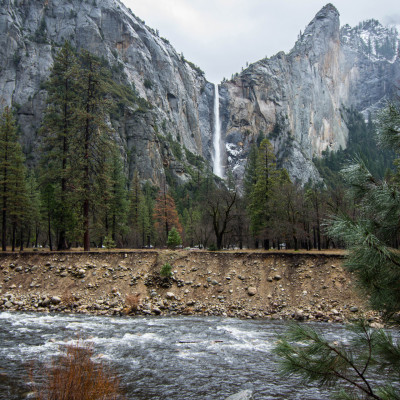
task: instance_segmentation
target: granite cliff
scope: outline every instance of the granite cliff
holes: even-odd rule
[[[302,182],[319,179],[311,158],[320,156],[325,149],[335,150],[346,147],[348,132],[345,109],[353,108],[366,115],[383,106],[386,100],[391,98],[400,82],[399,38],[396,30],[385,28],[376,21],[370,20],[352,29],[347,25],[340,29],[339,14],[334,5],[328,4],[315,17],[302,33],[292,50],[287,54],[281,52],[272,57],[260,60],[222,84],[220,91],[221,97],[223,129],[226,139],[226,154],[227,164],[240,179],[243,174],[250,146],[261,133],[267,136],[273,143],[280,165],[287,168],[292,177]]]
[[[38,134],[47,95],[44,84],[48,76],[56,53],[65,40],[69,40],[75,48],[85,48],[103,58],[124,84],[133,86],[138,98],[152,105],[144,109],[138,103],[127,108],[122,115],[112,117],[111,121],[125,158],[127,171],[131,177],[135,168],[139,170],[142,179],[149,179],[156,184],[163,182],[167,171],[182,183],[190,178],[185,167],[191,159],[190,154],[200,155],[210,163],[213,157],[213,120],[214,86],[207,81],[201,70],[176,52],[170,44],[118,0],[0,0],[0,98],[3,104],[14,104],[21,129],[21,140],[29,163],[36,163],[39,141]],[[345,113],[345,108],[353,108],[366,114],[377,109],[394,93],[400,82],[399,39],[397,31],[382,27],[376,20],[367,21],[354,28],[347,26],[340,28],[339,14],[335,7],[328,3],[314,18],[288,54],[282,52],[255,63],[219,86],[222,135],[225,142],[224,157],[227,167],[233,170],[239,181],[243,175],[249,148],[261,133],[269,137],[273,144],[281,166],[286,167],[293,178],[305,183],[310,179],[318,180],[319,176],[311,160],[327,149],[335,150],[346,145],[348,132]],[[186,151],[174,151],[177,146]]]
[[[38,143],[38,134],[46,99],[46,92],[43,84],[49,75],[55,54],[63,43],[67,40],[78,49],[85,48],[108,62],[110,69],[120,71],[121,79],[127,85],[132,85],[139,98],[147,101],[152,107],[144,110],[137,105],[125,111],[123,115],[111,121],[124,153],[130,176],[137,167],[143,179],[149,179],[158,184],[163,181],[166,167],[180,180],[188,179],[180,162],[171,151],[171,142],[176,143],[193,153],[211,159],[213,85],[207,82],[201,70],[176,52],[166,39],[159,37],[158,33],[147,26],[118,0],[1,0],[0,5],[0,98],[7,104],[13,103],[18,108],[18,121],[22,130],[22,141],[28,160],[35,156]],[[169,140],[162,139],[168,136]]]

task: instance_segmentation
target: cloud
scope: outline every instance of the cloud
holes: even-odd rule
[[[305,1],[293,0],[121,0],[152,28],[159,30],[161,35],[169,40],[178,52],[183,52],[186,58],[198,65],[205,71],[208,79],[216,82],[237,72],[248,62],[254,62],[266,56],[271,56],[282,50],[287,52],[294,46],[298,33],[305,28],[315,15],[330,0],[309,0]],[[400,16],[390,12],[396,9],[398,0],[381,0],[377,2],[365,2],[365,0],[332,0],[340,13],[342,24],[348,23],[353,26],[368,18],[375,18],[386,24],[400,24]]]

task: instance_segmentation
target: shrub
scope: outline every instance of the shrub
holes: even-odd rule
[[[68,307],[72,308],[75,302],[75,298],[73,294],[71,292],[67,291],[66,291],[62,294],[61,299],[63,304],[67,307]]]
[[[153,85],[151,81],[152,80],[146,79],[144,81],[144,85],[146,89],[152,89]]]
[[[116,245],[114,241],[111,237],[107,236],[104,238],[104,242],[103,244],[106,249],[112,249],[116,247]]]
[[[132,295],[133,294],[130,294],[126,295],[125,303],[128,308],[129,308],[129,312],[133,312],[137,311],[140,301],[140,294]]]
[[[167,263],[163,265],[160,272],[160,275],[164,277],[171,277],[172,275],[172,266],[168,263]]]
[[[183,243],[179,233],[176,229],[177,228],[173,227],[168,234],[167,245],[170,248],[175,248]]]
[[[91,344],[78,342],[77,344],[66,346],[64,352],[53,360],[50,366],[45,368],[42,380],[39,376],[40,385],[35,391],[34,398],[38,400],[115,400],[123,398],[118,377],[106,369],[102,363],[93,361],[94,352]]]

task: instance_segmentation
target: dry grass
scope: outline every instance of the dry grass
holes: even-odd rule
[[[93,347],[89,344],[79,342],[74,345],[68,345],[63,353],[54,359],[50,366],[45,369],[41,374],[44,378],[40,380],[39,387],[35,389],[35,394],[34,398],[37,400],[117,400],[125,398],[121,395],[120,383],[118,377],[106,369],[103,364],[92,360],[93,354]],[[31,380],[35,383],[35,378]]]
[[[72,294],[71,292],[67,291],[62,294],[61,299],[63,304],[68,307],[72,307],[73,306],[75,302],[75,298]]]
[[[126,296],[125,303],[128,308],[129,308],[129,312],[134,312],[138,310],[138,307],[140,303],[140,293],[134,295],[132,294],[127,294]]]

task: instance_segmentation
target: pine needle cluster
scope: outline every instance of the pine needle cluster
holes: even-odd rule
[[[348,196],[356,206],[357,212],[351,216],[343,214],[332,217],[327,223],[327,232],[333,238],[344,243],[348,250],[346,264],[350,271],[354,272],[360,287],[373,308],[380,311],[388,319],[397,315],[400,311],[400,253],[399,249],[400,193],[399,171],[382,181],[378,180],[370,173],[362,160],[358,159],[341,171],[349,187]],[[348,343],[331,343],[315,330],[306,326],[292,325],[276,346],[275,351],[280,358],[282,371],[285,375],[300,375],[308,382],[312,382],[324,386],[333,386],[339,381],[344,385],[337,395],[338,399],[373,399],[386,400],[400,399],[400,341],[384,330],[373,330],[364,321],[348,327],[352,332]],[[380,144],[392,148],[400,155],[400,110],[398,106],[391,104],[381,113],[378,134]]]

